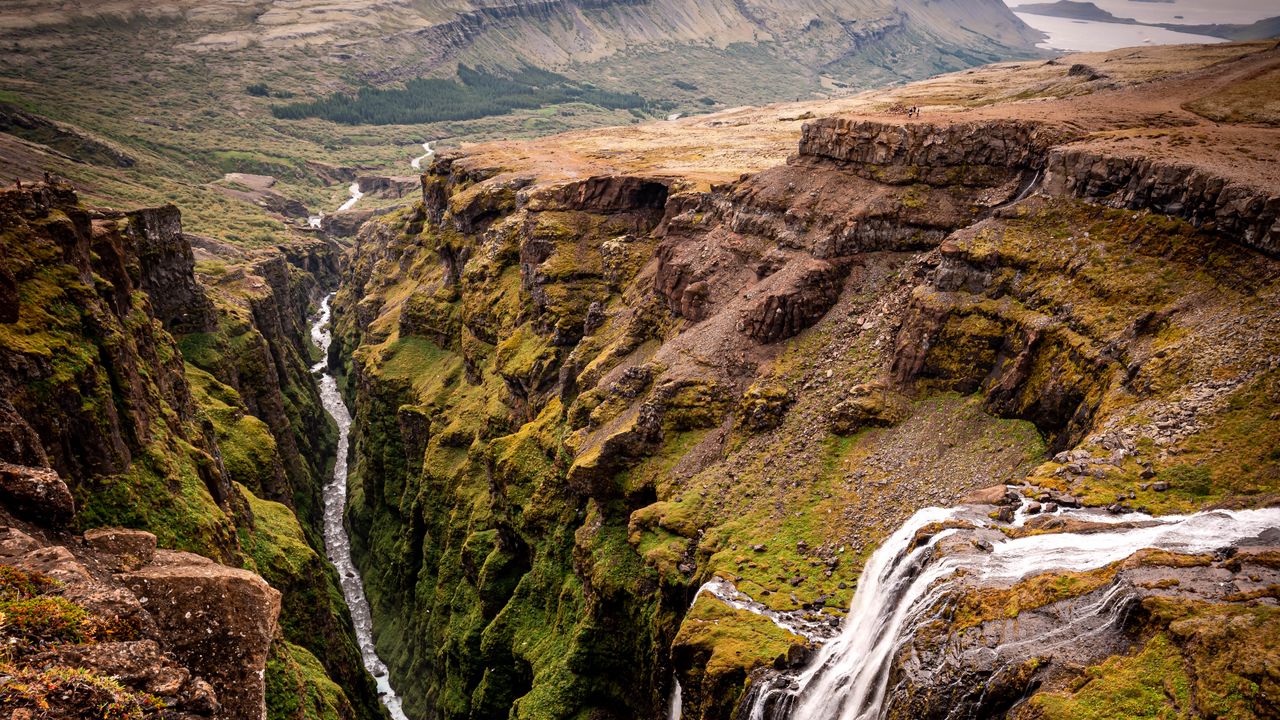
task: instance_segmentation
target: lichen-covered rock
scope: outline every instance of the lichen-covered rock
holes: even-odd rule
[[[742,425],[753,432],[760,432],[773,429],[780,425],[789,406],[794,403],[795,398],[785,386],[774,384],[765,384],[755,383],[745,392],[739,403],[739,413]]]
[[[38,667],[70,667],[107,676],[134,690],[152,695],[164,702],[166,706],[184,714],[219,717],[221,708],[217,694],[211,685],[165,654],[155,640],[145,640],[95,643],[87,645],[63,645],[30,658],[29,664]]]
[[[277,632],[281,595],[253,573],[218,565],[205,558],[185,553],[158,551],[154,564],[120,576],[121,582],[131,589],[154,618],[165,638],[166,646],[210,683],[219,697],[223,716],[231,720],[258,720],[265,715],[265,683],[262,673],[271,643]]]
[[[38,523],[50,526],[61,525],[71,520],[75,512],[74,500],[66,484],[55,470],[48,468],[39,468],[20,466],[0,461],[0,502]]]
[[[133,571],[151,563],[155,555],[157,542],[154,534],[148,532],[121,528],[100,528],[87,531],[84,535],[85,541],[96,550],[108,558],[112,569],[116,571]]]
[[[841,435],[849,435],[865,427],[886,427],[901,423],[910,413],[910,407],[904,396],[882,383],[871,383],[852,387],[846,396],[833,406],[830,412],[829,421],[832,432]]]

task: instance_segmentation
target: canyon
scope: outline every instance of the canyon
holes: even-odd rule
[[[996,68],[860,97],[856,110],[804,105],[734,111],[674,123],[477,146],[439,156],[424,176],[422,203],[361,228],[336,299],[338,362],[354,409],[351,527],[374,613],[377,643],[401,689],[407,712],[423,716],[654,717],[666,713],[678,681],[682,717],[729,718],[746,713],[743,689],[810,658],[814,640],[774,622],[781,612],[813,624],[840,623],[870,551],[921,507],[954,505],[996,482],[1050,510],[1038,532],[1063,532],[1062,508],[1088,505],[1133,522],[1207,506],[1264,507],[1274,503],[1276,148],[1274,121],[1221,121],[1240,82],[1275,82],[1274,43],[1202,49],[1198,68],[1183,49],[1128,51]],[[1013,675],[961,665],[954,672],[971,695],[950,697],[907,657],[889,666],[933,705],[884,705],[893,718],[1015,712],[1027,717],[1074,717],[1096,692],[1138,692],[1133,686],[1080,689],[1086,665],[1134,663],[1147,649],[1202,664],[1214,618],[1243,611],[1258,638],[1275,637],[1267,569],[1246,571],[1236,593],[1208,594],[1191,589],[1224,569],[1191,550],[1175,558],[1136,554],[1131,565],[1193,568],[1186,577],[1143,580],[1186,585],[1187,595],[1151,594],[1107,632],[1099,657],[1028,657]],[[1069,566],[974,586],[975,617],[930,635],[932,643],[980,642],[1032,613],[1062,618],[1129,576],[1107,563],[1102,578]],[[1271,712],[1261,689],[1231,701],[1225,688],[1270,683],[1257,664],[1194,678],[1199,714],[1218,698],[1260,718]],[[998,524],[1014,518],[1001,487],[981,498]],[[699,589],[717,577],[767,613]],[[921,118],[904,119],[907,105],[924,106]]]
[[[385,718],[370,660],[410,718],[1085,717],[1268,717],[1276,714],[1280,533],[1280,116],[1266,98],[1280,79],[1280,48],[1271,41],[1117,51],[993,65],[847,97],[733,109],[677,120],[428,150],[414,200],[366,219],[349,241],[320,231],[267,244],[240,245],[184,231],[178,206],[122,211],[94,205],[57,177],[0,189],[0,606],[15,644],[0,660],[0,707],[70,718],[108,700],[141,717]],[[897,609],[902,635],[882,639],[877,667],[839,660],[855,630]],[[625,16],[649,4],[567,4]],[[507,6],[464,4],[483,26]],[[515,3],[531,13],[559,13],[566,3]],[[344,529],[354,569],[332,552]],[[870,706],[840,695],[844,686],[867,689]]]

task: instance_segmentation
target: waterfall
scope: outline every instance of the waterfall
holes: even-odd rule
[[[348,210],[355,206],[364,195],[358,181],[351,183],[348,189],[350,197],[346,202],[339,207],[338,212],[343,212]]]
[[[1211,552],[1280,526],[1280,509],[1205,512],[1192,515],[1155,518],[1130,515],[1125,520],[1140,519],[1103,532],[1078,533],[1066,532],[996,540],[988,552],[945,554],[933,552],[938,541],[958,531],[945,529],[917,547],[911,545],[918,532],[930,524],[962,518],[976,525],[991,524],[970,509],[928,508],[913,515],[868,560],[840,634],[822,647],[811,663],[795,676],[782,676],[754,687],[746,701],[749,720],[878,720],[887,709],[886,696],[890,666],[898,649],[920,621],[933,617],[933,610],[950,588],[957,570],[980,582],[1008,583],[1049,571],[1088,571],[1119,561],[1146,547],[1187,554]],[[1117,620],[1124,605],[1121,588],[1114,586],[1089,606],[1080,609],[1073,621],[1034,641],[1046,649],[1079,640],[1081,636]],[[1089,510],[1062,511],[1096,523],[1115,519]]]
[[[669,703],[668,720],[681,720],[683,707],[682,702],[682,689],[678,679],[673,679],[673,688]]]
[[[364,665],[376,682],[380,698],[393,720],[406,720],[399,697],[391,686],[387,667],[378,655],[374,646],[371,610],[364,589],[362,579],[352,560],[350,542],[344,522],[347,497],[347,465],[351,417],[338,389],[336,379],[327,370],[326,360],[332,337],[330,326],[332,294],[323,299],[311,331],[312,341],[321,352],[323,358],[310,369],[319,376],[319,388],[323,406],[338,426],[339,438],[332,479],[324,486],[324,541],[327,555],[338,572],[342,591],[350,611]]]

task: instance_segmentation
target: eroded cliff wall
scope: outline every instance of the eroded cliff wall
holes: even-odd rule
[[[625,717],[661,715],[676,669],[688,717],[730,718],[752,672],[799,663],[845,612],[862,562],[881,537],[921,506],[948,505],[993,482],[1024,483],[1058,501],[1165,512],[1211,501],[1256,504],[1280,490],[1269,443],[1276,376],[1274,207],[1266,189],[1212,177],[1178,185],[1176,162],[1068,159],[1077,128],[1038,120],[913,123],[835,119],[808,124],[797,154],[784,165],[702,191],[678,178],[623,174],[554,182],[443,156],[423,179],[423,203],[361,230],[338,297],[341,339],[330,362],[343,367],[357,417],[351,522],[378,624],[378,643],[412,714],[430,716]],[[796,620],[795,631],[705,595],[685,614],[696,588],[718,575],[765,609]]]
[[[225,282],[211,289],[196,276],[196,256],[172,206],[124,213],[82,207],[68,185],[42,184],[0,191],[0,236],[4,244],[5,306],[0,331],[0,389],[5,439],[0,459],[10,471],[2,507],[11,523],[56,549],[70,541],[60,533],[113,525],[151,531],[161,547],[185,558],[163,566],[209,563],[192,552],[253,572],[235,571],[266,590],[217,612],[262,616],[263,641],[249,660],[210,655],[197,672],[211,682],[225,681],[220,703],[227,717],[257,717],[248,710],[236,710],[237,688],[252,679],[272,716],[380,717],[372,682],[364,671],[332,569],[323,557],[315,528],[319,491],[335,434],[325,420],[307,369],[306,314],[319,284],[333,278],[335,261],[330,247],[291,247],[237,266],[203,263]],[[160,647],[183,654],[213,652],[197,640],[162,639]],[[163,569],[137,581],[163,585],[187,570]],[[183,633],[176,618],[156,616],[154,621]]]

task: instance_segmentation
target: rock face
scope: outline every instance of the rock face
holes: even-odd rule
[[[165,209],[135,217],[95,215],[79,206],[69,187],[42,185],[33,188],[0,192],[0,224],[12,239],[1,261],[28,293],[40,291],[47,304],[23,303],[14,331],[27,339],[23,342],[6,342],[0,350],[0,386],[12,410],[5,423],[13,454],[2,459],[28,464],[47,462],[76,491],[92,478],[127,472],[135,456],[163,435],[188,432],[182,425],[193,420],[195,411],[174,340],[150,320],[155,317],[143,280],[168,296],[162,301],[177,323],[192,306],[202,318],[209,308],[191,274],[191,252],[174,226],[177,210]],[[212,463],[201,464],[200,479],[206,491],[223,503],[229,498],[229,484]],[[140,246],[152,247],[146,264],[134,249]],[[195,446],[207,453],[209,448],[204,438],[194,437]]]
[[[1123,209],[1144,209],[1186,219],[1198,225],[1211,224],[1223,236],[1235,238],[1238,242],[1273,256],[1280,255],[1280,197],[1264,188],[1234,183],[1190,165],[1138,157],[1111,156],[1087,150],[1060,149],[1048,154],[1044,183],[1046,192],[1071,196]]]
[[[29,596],[34,603],[52,603],[83,620],[84,626],[111,630],[58,638],[51,628],[15,642],[9,661],[19,677],[77,669],[87,672],[86,681],[111,676],[126,689],[112,699],[124,707],[138,706],[139,717],[159,717],[149,695],[181,718],[208,717],[229,720],[260,720],[266,716],[264,681],[269,646],[277,635],[281,595],[255,574],[217,564],[200,556],[161,550],[153,555],[155,536],[137,531],[99,531],[86,536],[88,547],[50,545],[11,526],[0,530],[0,567],[5,573],[1,589],[7,598]],[[50,692],[42,709],[54,718],[76,717],[76,692],[57,692],[58,675],[47,675]],[[36,697],[20,691],[6,695],[6,707],[36,709]],[[127,557],[127,568],[118,563]]]
[[[820,260],[812,260],[798,267],[791,273],[777,273],[772,277],[776,280],[767,291],[762,289],[763,296],[743,311],[742,326],[744,332],[757,341],[767,343],[787,339],[810,327],[834,305],[840,295],[846,268]]]
[[[1260,505],[1278,491],[1269,455],[1248,449],[1250,471],[1232,448],[1264,447],[1275,430],[1275,262],[1255,242],[1267,211],[1220,191],[1194,212],[1167,200],[1138,165],[1116,165],[1102,184],[1061,154],[1082,144],[1079,128],[1048,119],[937,122],[816,120],[787,164],[711,186],[638,172],[540,180],[505,143],[491,154],[440,156],[423,179],[423,201],[413,212],[361,228],[335,304],[339,331],[331,363],[351,362],[348,387],[354,409],[352,537],[378,623],[399,629],[378,639],[411,714],[456,718],[484,715],[642,717],[665,713],[674,661],[689,718],[733,718],[744,677],[802,657],[743,638],[775,628],[770,611],[838,622],[868,549],[920,507],[982,502],[984,524],[1037,515],[1036,531],[1058,531],[1059,509],[1083,505],[1171,513],[1208,501]],[[1006,629],[996,623],[966,638],[963,657],[941,657],[946,638],[922,635],[917,657],[900,657],[920,692],[894,712],[930,716],[952,706],[1003,714],[1045,673],[1027,657],[995,664],[984,649]],[[689,602],[712,577],[731,578],[763,614],[696,617]],[[1132,648],[1160,623],[1110,634],[1083,663]],[[1083,606],[1066,602],[1025,619],[1039,629]],[[1116,583],[1172,581],[1129,567]],[[1025,513],[1017,512],[1028,476],[1038,483]],[[1243,475],[1252,478],[1231,489],[1218,479]]]
[[[152,298],[152,309],[158,319],[172,332],[177,333],[210,331],[215,321],[212,305],[196,281],[194,273],[194,257],[189,243],[182,235],[180,210],[175,206],[170,205],[160,208],[138,211],[130,216],[127,231],[136,244],[136,251],[141,269],[140,287]]]
[[[28,513],[37,520],[56,525],[64,523],[74,516],[74,501],[66,485],[56,471],[48,468],[37,468],[20,466],[0,461],[0,500],[17,512]]]
[[[197,551],[226,565],[252,568],[285,594],[262,593],[263,611],[253,634],[243,629],[244,656],[222,660],[261,670],[265,652],[273,657],[267,677],[225,676],[228,683],[254,688],[255,696],[238,716],[260,717],[263,683],[272,688],[277,709],[282,703],[306,713],[334,712],[346,718],[375,718],[380,712],[373,681],[364,670],[332,568],[325,562],[312,523],[318,523],[320,490],[334,439],[309,372],[308,313],[321,285],[337,276],[334,247],[319,239],[249,253],[203,240],[197,252],[218,257],[224,271],[203,281],[195,275],[195,254],[172,206],[126,214],[85,208],[67,186],[54,183],[0,191],[0,264],[19,288],[17,320],[0,327],[0,510],[47,529],[88,530],[86,542],[97,559],[92,572],[142,572],[153,564],[157,535],[162,547]],[[146,614],[115,590],[108,611],[133,619]],[[265,627],[278,612],[285,616],[278,634]],[[197,673],[215,679],[214,659]],[[234,618],[210,618],[227,627]]]
[[[132,590],[155,620],[169,647],[181,660],[207,679],[219,695],[222,715],[233,720],[253,720],[266,715],[264,670],[270,645],[278,630],[277,621],[281,605],[281,595],[253,573],[217,565],[202,557],[161,550],[156,556],[154,563],[121,576],[121,582]]]
[[[958,123],[942,125],[919,123],[903,125],[835,117],[805,124],[800,144],[801,155],[849,163],[867,174],[878,173],[880,178],[892,181],[956,185],[971,175],[1002,169],[1040,169],[1044,167],[1046,150],[1069,136],[1067,132],[1046,124],[1019,120]]]

